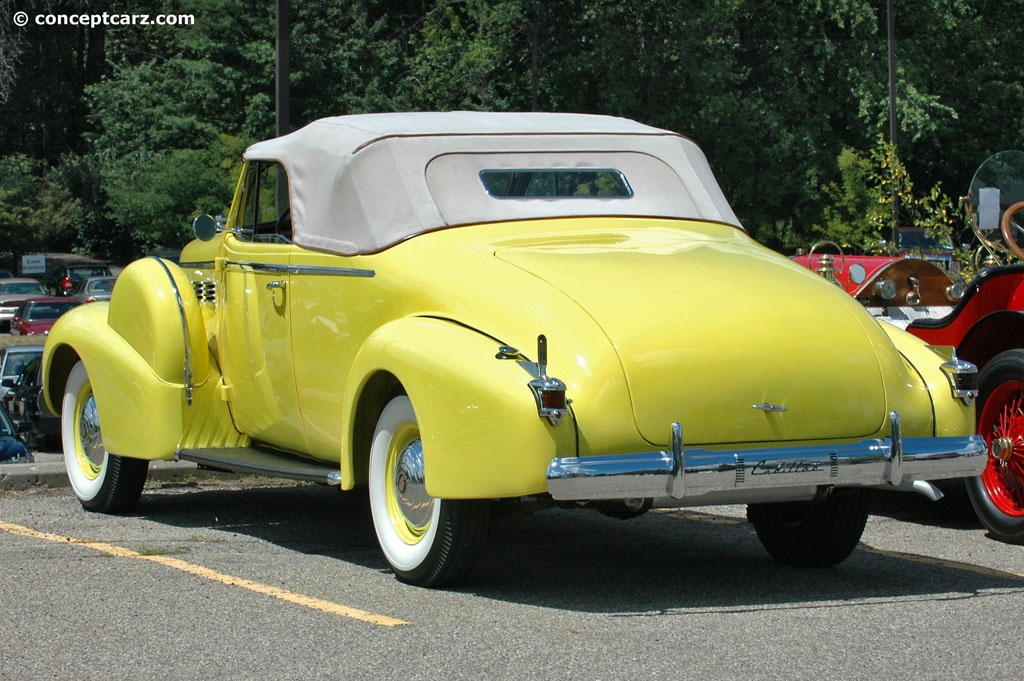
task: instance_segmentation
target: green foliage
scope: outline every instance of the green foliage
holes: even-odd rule
[[[241,154],[242,146],[238,138],[220,136],[205,148],[170,149],[166,151],[139,151],[119,158],[103,167],[104,183],[108,196],[107,206],[109,218],[128,228],[127,235],[139,251],[146,252],[159,247],[182,247],[191,237],[191,219],[200,213],[226,214],[232,195],[230,160]]]
[[[0,157],[0,242],[3,246],[4,266],[15,271],[22,254],[49,250],[66,238],[77,204],[66,188],[54,180],[53,174],[39,161],[22,154],[14,154]]]
[[[874,174],[871,162],[853,149],[844,147],[837,160],[840,180],[826,184],[822,190],[823,195],[831,202],[823,208],[823,222],[814,229],[819,238],[826,238],[842,245],[844,249],[870,250],[869,244],[878,242],[880,235],[876,234],[874,227],[879,221],[879,213],[884,210],[880,205],[872,186]]]
[[[530,108],[531,3],[521,0],[439,0],[424,17],[422,27],[411,39],[407,75],[403,84],[407,98],[413,109],[457,110],[513,110]]]
[[[273,134],[273,105],[267,83],[273,81],[273,9],[244,8],[235,0],[204,3],[158,2],[149,11],[178,13],[191,10],[197,18],[194,28],[141,30],[132,27],[110,28],[107,38],[109,74],[85,89],[93,130],[85,136],[91,149],[82,162],[68,164],[68,173],[88,197],[85,211],[76,224],[80,246],[96,255],[124,261],[158,247],[179,248],[190,239],[190,224],[196,213],[225,213],[232,195],[241,153],[247,143]]]
[[[896,203],[896,224],[899,229],[923,230],[924,234],[937,242],[958,246],[957,236],[965,230],[966,218],[957,202],[943,192],[938,183],[923,195],[918,195],[908,172],[892,145],[879,137],[868,158],[853,149],[844,149],[838,159],[841,181],[828,184],[821,190],[831,201],[823,212],[824,220],[812,230],[820,238],[838,242],[844,249],[871,254],[895,254],[898,250],[892,239],[894,223],[894,199]],[[955,254],[965,274],[971,268],[970,257],[961,248]]]
[[[650,0],[640,3],[591,0],[290,0],[291,127],[325,116],[372,111],[473,109],[581,111],[625,116],[690,135],[702,146],[740,219],[756,237],[783,252],[825,237],[859,249],[874,250],[891,241],[891,188],[900,196],[899,222],[938,232],[956,231],[961,219],[945,192],[963,193],[977,165],[995,151],[1021,146],[1024,55],[1012,30],[1020,21],[1017,4],[985,0],[906,0],[896,5],[899,158],[887,158],[877,141],[889,129],[886,9],[876,0],[770,3],[747,0]],[[187,27],[14,27],[0,16],[6,51],[1,57],[0,152],[13,183],[1,189],[5,224],[31,222],[35,240],[125,261],[156,245],[179,246],[196,211],[224,212],[241,148],[275,133],[275,3],[234,0],[131,0],[75,3],[91,12],[192,13],[196,23]],[[910,176],[934,190],[915,198]]]
[[[406,38],[400,26],[394,26],[395,15],[402,16],[400,3],[391,3],[391,13],[386,2],[304,2],[296,3],[292,7],[291,54],[291,91],[293,118],[304,122],[327,116],[365,112],[402,110],[409,107],[396,96],[403,74],[402,45]]]

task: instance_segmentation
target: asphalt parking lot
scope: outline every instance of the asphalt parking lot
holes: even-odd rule
[[[935,504],[917,496],[878,493],[862,543],[848,560],[831,570],[805,570],[781,566],[768,559],[738,506],[657,511],[626,523],[588,512],[559,509],[494,517],[486,554],[465,584],[440,592],[397,583],[377,549],[364,498],[323,487],[213,476],[181,466],[174,478],[151,477],[138,509],[124,517],[86,513],[60,481],[12,489],[9,471],[0,494],[0,561],[6,572],[0,602],[11,637],[0,649],[0,679],[232,678],[549,679],[699,678],[704,679],[878,679],[1023,678],[1024,666],[1012,636],[1024,605],[1024,551],[986,538],[961,492]],[[49,457],[37,464],[19,464],[18,475],[43,476],[62,465]]]

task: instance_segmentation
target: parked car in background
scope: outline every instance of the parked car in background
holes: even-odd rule
[[[63,314],[79,304],[78,300],[58,297],[42,297],[25,300],[19,307],[11,319],[10,326],[10,335],[43,335],[48,334],[55,321]]]
[[[897,250],[901,254],[927,260],[939,266],[945,271],[955,275],[960,269],[960,264],[955,255],[951,240],[937,237],[930,234],[922,228],[899,228],[898,233]]]
[[[9,279],[0,279],[0,331],[9,332],[11,319],[22,303],[27,299],[47,296],[47,291],[37,280],[28,278],[11,278]]]
[[[856,546],[866,524],[869,487],[941,495],[927,480],[978,475],[985,464],[985,443],[973,433],[976,368],[876,319],[834,286],[752,240],[733,213],[697,144],[675,133],[619,118],[571,114],[458,112],[361,115],[326,119],[247,149],[225,232],[207,215],[196,220],[197,240],[183,248],[179,263],[146,257],[123,270],[110,302],[79,306],[57,320],[43,353],[47,405],[60,414],[69,480],[84,509],[123,513],[139,500],[150,459],[182,459],[213,467],[319,482],[347,490],[368,486],[370,513],[381,551],[400,580],[423,586],[445,585],[462,577],[482,551],[494,499],[585,508],[627,519],[657,507],[742,503],[766,551],[783,563],[822,567],[843,561]]]
[[[0,400],[4,399],[9,389],[6,380],[15,380],[21,373],[26,364],[33,359],[42,356],[43,345],[12,345],[0,349]]]
[[[9,390],[6,400],[7,411],[17,423],[17,430],[27,438],[27,444],[34,449],[51,449],[59,447],[61,434],[60,419],[47,406],[42,393],[42,369],[41,358],[36,358],[27,363],[19,376],[8,385],[8,379],[3,379]]]
[[[81,303],[89,303],[109,300],[117,279],[117,276],[102,276],[98,277],[90,277],[80,281],[78,285],[72,290],[71,296],[75,297]]]
[[[19,434],[15,425],[5,409],[0,409],[0,464],[30,463],[34,462],[34,458]]]
[[[13,278],[13,273],[9,270],[0,268],[0,279],[6,279]]]
[[[47,279],[52,294],[58,296],[65,295],[71,295],[74,288],[83,280],[90,277],[112,276],[112,272],[109,266],[102,262],[86,261],[73,261],[69,262],[59,262],[49,271]]]

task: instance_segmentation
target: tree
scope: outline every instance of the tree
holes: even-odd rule
[[[405,97],[413,109],[452,110],[529,110],[531,106],[531,4],[525,0],[439,0],[424,17],[418,33],[411,38],[405,78],[402,83]]]
[[[955,246],[961,272],[970,273],[974,266],[969,249],[959,249],[959,235],[966,231],[966,219],[956,200],[944,193],[939,183],[922,195],[918,193],[907,169],[897,154],[895,147],[880,136],[868,157],[850,148],[844,149],[837,160],[843,181],[826,185],[822,192],[832,200],[823,213],[824,221],[813,228],[818,237],[838,242],[844,249],[871,254],[896,254],[898,245],[891,242],[893,212],[892,205],[893,195],[898,199],[898,225],[902,228],[921,229],[929,238]]]
[[[700,143],[742,222],[762,241],[785,252],[821,236],[820,229],[839,229],[856,221],[845,187],[879,136],[888,130],[886,13],[880,0],[844,0],[828,3],[766,3],[753,0],[650,0],[640,3],[592,0],[291,0],[292,128],[326,115],[374,111],[471,109],[576,111],[624,116],[686,134]],[[40,163],[38,173],[64,185],[78,203],[70,227],[74,248],[116,250],[126,259],[153,244],[184,238],[194,209],[229,197],[231,155],[248,143],[274,134],[274,3],[237,0],[127,0],[115,6],[106,0],[25,1],[33,7],[65,11],[194,14],[193,26],[11,27],[12,0],[0,0],[0,155],[23,153]],[[922,186],[942,186],[954,193],[965,191],[976,166],[994,152],[1021,146],[1024,56],[1012,29],[1019,20],[1016,4],[991,0],[906,0],[896,6],[900,162]]]
[[[11,154],[0,158],[0,243],[4,244],[5,266],[14,272],[22,254],[48,250],[66,240],[73,216],[78,205],[62,185],[54,181],[53,177],[41,163],[24,154]]]

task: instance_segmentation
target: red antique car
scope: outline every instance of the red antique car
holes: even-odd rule
[[[920,317],[908,325],[907,330],[933,345],[953,345],[960,358],[973,362],[979,367],[978,432],[984,436],[990,447],[989,463],[981,477],[967,479],[967,488],[977,515],[993,535],[1004,540],[1024,540],[1024,395],[1024,265],[1009,265],[983,270],[968,286],[960,303],[946,315],[935,318]]]
[[[832,242],[821,242],[796,260],[839,284],[877,316],[902,327],[932,345],[954,346],[958,358],[974,363],[980,370],[976,428],[989,445],[989,460],[983,475],[966,480],[972,504],[985,527],[998,539],[1024,543],[1024,265],[1005,264],[1024,257],[1024,151],[1010,150],[996,153],[983,162],[972,179],[967,198],[968,221],[980,246],[973,257],[980,273],[965,285],[931,262],[920,258],[844,255],[842,249]]]
[[[985,268],[965,286],[952,278],[942,269],[929,261],[917,258],[882,256],[847,256],[840,253],[817,253],[812,249],[811,255],[796,256],[795,260],[836,282],[877,316],[897,325],[933,345],[954,347],[958,358],[975,363],[980,371],[977,410],[977,432],[986,438],[990,453],[988,465],[980,477],[966,479],[967,489],[975,511],[992,536],[1005,541],[1024,542],[1024,265],[1007,265]]]

